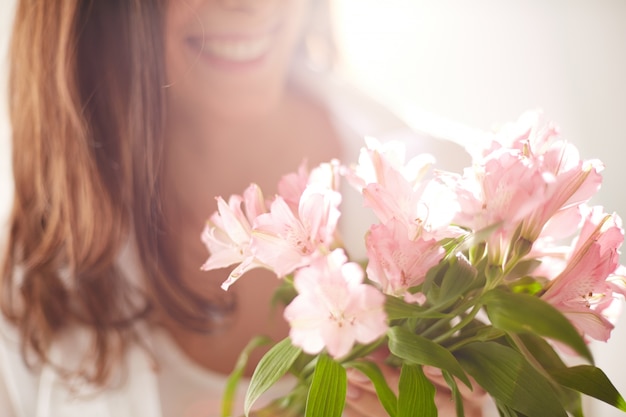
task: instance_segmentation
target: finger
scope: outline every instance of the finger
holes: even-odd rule
[[[359,370],[351,368],[349,369],[347,374],[349,383],[364,391],[375,392],[375,388],[373,384],[367,376]],[[378,366],[381,371],[384,378],[390,388],[391,388],[393,392],[397,394],[397,390],[400,372],[398,368],[388,366],[380,363]]]
[[[473,401],[482,403],[486,395],[486,391],[481,387],[471,378],[470,379],[472,390],[455,377],[458,389],[465,402],[469,401]],[[429,366],[424,366],[423,369],[426,376],[437,386],[446,387],[449,387],[443,376],[441,369]]]
[[[382,406],[375,392],[360,389],[353,385],[349,385],[346,396],[346,406],[344,416],[349,417],[369,417],[386,416],[388,415]]]

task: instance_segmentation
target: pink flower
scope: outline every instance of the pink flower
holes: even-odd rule
[[[533,241],[539,237],[546,223],[561,210],[566,210],[586,202],[599,190],[602,180],[600,173],[604,166],[597,160],[584,161],[580,159],[577,149],[573,146],[562,141],[555,141],[543,155],[534,155],[532,162],[545,178],[546,184],[544,201],[524,222],[521,235],[529,241]]]
[[[501,148],[488,155],[485,160],[475,163],[473,169],[467,169],[462,176],[448,175],[441,179],[454,188],[460,208],[454,220],[456,224],[476,232],[492,226],[497,226],[487,239],[490,260],[495,265],[501,264],[504,260],[516,228],[544,201],[546,184],[542,174],[531,166],[519,151]]]
[[[406,162],[406,147],[402,142],[394,141],[383,143],[372,137],[365,138],[366,147],[361,149],[357,166],[347,173],[347,178],[352,185],[359,190],[370,184],[376,183],[385,188],[393,189],[397,180],[400,176],[412,188],[420,182],[435,161],[433,156],[426,154],[421,154]]]
[[[545,183],[540,173],[530,167],[520,155],[513,151],[502,151],[492,156],[479,166],[460,183],[461,187],[457,189],[461,208],[457,217],[458,222],[464,226],[469,226],[474,230],[479,230],[500,222],[515,225],[531,212],[542,198],[544,189]]]
[[[581,161],[577,148],[559,138],[559,129],[553,124],[544,122],[541,111],[531,111],[522,115],[516,123],[506,125],[495,135],[490,151],[484,153],[484,158],[489,159],[501,152],[514,152],[523,161],[529,170],[542,176],[543,183],[541,200],[525,219],[520,235],[532,243],[538,238],[547,222],[560,210],[565,210],[588,201],[598,190],[602,180],[600,173],[604,166],[597,160]]]
[[[278,193],[285,201],[295,214],[298,208],[300,199],[307,186],[312,186],[324,188],[331,190],[338,191],[339,187],[339,176],[340,166],[338,160],[331,160],[330,162],[322,163],[309,172],[306,166],[306,161],[303,161],[296,172],[288,174],[282,177],[278,185]]]
[[[444,250],[436,240],[419,238],[415,240],[408,240],[406,228],[400,221],[393,219],[384,225],[373,225],[366,237],[366,244],[369,261],[367,268],[368,278],[379,284],[384,293],[401,297],[410,296],[407,290],[422,283],[429,269],[438,264],[444,256]]]
[[[309,176],[306,161],[303,161],[299,166],[297,171],[284,175],[280,180],[278,184],[278,193],[292,210],[296,211],[302,194],[307,185]]]
[[[544,153],[554,138],[559,135],[559,129],[552,123],[545,123],[542,111],[538,109],[525,112],[514,122],[505,124],[498,129],[496,133],[492,134],[492,140],[486,149],[483,150],[482,157],[486,156],[492,152],[502,148],[513,149],[526,153],[540,155]]]
[[[456,188],[461,208],[455,222],[476,231],[496,224],[499,228],[488,238],[489,254],[493,263],[525,255],[530,246],[540,237],[554,238],[555,226],[563,227],[556,235],[563,235],[565,230],[573,230],[575,207],[589,200],[600,186],[602,165],[596,160],[582,161],[575,147],[558,138],[558,131],[553,125],[541,123],[540,113],[526,113],[516,124],[508,125],[496,135],[490,147],[474,165],[474,169],[465,173],[464,177],[456,180]],[[520,247],[510,241],[512,237],[524,239]],[[544,228],[551,223],[550,229],[543,233]],[[565,211],[571,211],[564,216],[558,214]],[[570,222],[570,227],[564,227],[565,221]]]
[[[201,238],[211,255],[201,268],[205,271],[227,267],[239,263],[237,267],[232,270],[227,279],[221,286],[226,291],[242,274],[256,267],[261,267],[265,265],[253,256],[250,245],[251,243],[252,221],[266,210],[262,194],[258,186],[252,184],[244,192],[243,196],[234,195],[230,197],[228,204],[222,197],[217,197],[218,211],[211,216],[204,229]],[[242,204],[246,207],[242,210]]]
[[[298,268],[309,264],[313,258],[329,251],[331,246],[334,242],[334,236],[340,214],[338,207],[341,201],[341,194],[327,188],[310,185],[304,191],[300,199],[297,213],[293,213],[283,198],[279,196],[273,201],[269,213],[262,214],[256,219],[252,236],[252,243],[254,256],[268,266],[280,277],[287,275]]]
[[[549,283],[546,292],[540,297],[564,313],[581,332],[597,340],[607,341],[614,326],[603,313],[621,296],[626,295],[623,288],[611,282],[611,277],[618,271],[619,254],[618,250],[623,241],[623,232],[620,218],[616,215],[606,215],[600,207],[594,207],[589,212],[571,256],[565,268],[554,280]]]
[[[386,316],[384,309],[385,297],[372,286],[363,283],[363,271],[357,263],[346,263],[347,259],[343,251],[338,249],[324,257],[317,258],[310,266],[299,269],[296,273],[294,283],[299,295],[285,308],[284,316],[291,326],[290,337],[294,345],[302,348],[306,353],[317,354],[325,348],[331,356],[337,358],[345,356],[351,350],[355,343],[369,344],[384,335],[387,329]]]
[[[433,156],[426,154],[418,155],[405,163],[405,148],[403,143],[391,141],[383,144],[372,138],[366,138],[367,148],[362,149],[358,165],[346,175],[348,179],[362,194],[365,206],[371,208],[383,225],[393,218],[405,224],[408,238],[413,240],[420,236],[427,234],[440,238],[458,235],[458,230],[450,227],[450,222],[458,208],[453,193],[439,182],[432,181],[422,182],[426,173],[434,161]]]

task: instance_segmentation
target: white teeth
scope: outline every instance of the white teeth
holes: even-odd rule
[[[250,61],[259,58],[267,52],[270,46],[270,36],[265,36],[261,38],[250,40],[206,40],[203,48],[205,52],[218,58],[236,62],[241,62]]]

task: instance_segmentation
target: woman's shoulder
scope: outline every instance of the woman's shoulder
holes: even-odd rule
[[[7,412],[9,417],[44,416],[57,416],[76,417],[88,415],[107,417],[129,417],[139,414],[149,416],[160,416],[161,412],[157,379],[153,360],[146,350],[139,346],[133,346],[125,352],[124,365],[115,374],[110,383],[103,387],[92,385],[78,379],[65,380],[51,364],[33,368],[26,366],[22,355],[19,334],[4,318],[0,316],[0,404],[9,408]],[[89,332],[76,326],[68,329],[57,339],[49,351],[49,356],[52,363],[61,365],[70,369],[83,366],[86,356],[82,353],[88,353],[91,341]]]
[[[21,351],[18,331],[7,322],[4,316],[0,314],[0,402],[3,406],[3,412],[6,412],[10,417],[15,416],[35,416],[35,401],[37,394],[39,383],[39,375],[28,369],[21,355]]]

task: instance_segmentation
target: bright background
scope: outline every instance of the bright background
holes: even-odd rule
[[[441,132],[441,119],[475,128],[488,129],[494,124],[514,120],[525,110],[541,107],[547,117],[560,125],[564,136],[577,145],[585,158],[599,158],[606,164],[603,187],[596,202],[626,217],[626,199],[622,182],[626,177],[626,66],[626,0],[436,0],[333,0],[338,42],[342,54],[341,71],[352,81],[419,127]],[[626,348],[626,317],[622,317],[609,344],[594,345],[597,364],[606,371],[622,393],[626,394],[626,367],[624,363]],[[0,0],[0,97],[5,97],[6,44],[15,0]],[[8,127],[6,121],[6,104],[4,98],[0,102],[0,204],[8,193]],[[620,417],[624,414],[594,403],[588,415],[594,417]],[[456,133],[446,130],[456,140],[464,140]]]
[[[420,128],[451,135],[451,139],[463,141],[462,130],[441,129],[441,118],[474,128],[489,129],[495,124],[515,120],[524,110],[542,108],[547,118],[560,124],[563,136],[578,146],[584,159],[598,158],[605,163],[603,187],[595,202],[626,217],[626,197],[623,182],[626,178],[626,11],[625,0],[430,0],[334,0],[337,36],[342,54],[342,71],[347,77]],[[626,395],[626,313],[614,331],[609,344],[593,344],[596,362],[611,378],[621,393]],[[619,417],[625,414],[599,403],[588,404],[588,417]]]

